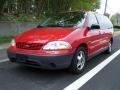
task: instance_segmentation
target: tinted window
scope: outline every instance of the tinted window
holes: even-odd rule
[[[93,25],[98,25],[98,22],[95,15],[93,13],[89,13],[88,16],[88,26],[91,27]]]
[[[113,26],[110,20],[105,16],[104,15],[96,14],[96,16],[100,25],[100,28],[103,29],[108,29],[113,28]]]

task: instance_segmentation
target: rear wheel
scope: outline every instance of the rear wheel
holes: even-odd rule
[[[78,74],[82,72],[84,69],[86,62],[87,57],[86,59],[87,55],[86,51],[84,47],[79,47],[75,54],[70,67],[69,70],[74,73]]]
[[[107,54],[110,54],[112,51],[112,42],[110,40],[108,47],[108,49],[106,51]]]

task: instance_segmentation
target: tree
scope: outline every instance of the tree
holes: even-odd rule
[[[75,11],[82,11],[80,10],[89,11],[89,10],[93,11],[99,8],[100,6],[100,0],[47,0],[48,3],[47,4],[48,8],[47,6],[48,10],[49,8],[48,12],[53,12],[68,11],[70,10]]]
[[[120,27],[120,13],[115,13],[117,14],[114,14],[111,18],[112,23],[116,26],[117,25],[118,26],[119,25]]]
[[[87,9],[87,11],[91,10],[92,11],[98,9],[100,6],[100,0],[71,0],[71,8],[74,10],[79,10],[77,11],[82,10],[86,11]]]
[[[33,15],[38,17],[46,13],[50,13],[55,14],[59,12],[77,11],[94,11],[99,8],[100,4],[100,0],[0,0],[0,12],[1,16],[3,14],[4,16],[4,13],[8,15],[14,15],[12,16],[16,15],[18,16],[23,15],[27,16],[28,15]]]
[[[8,0],[1,0],[0,3],[0,14],[3,14],[4,8],[7,1]]]

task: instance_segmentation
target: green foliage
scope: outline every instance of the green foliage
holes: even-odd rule
[[[113,29],[116,31],[120,31],[120,29],[115,29],[117,28]]]
[[[48,11],[50,12],[54,12],[52,13],[57,12],[62,12],[63,10],[63,12],[71,10],[74,11],[82,11],[80,10],[89,11],[89,10],[93,11],[99,8],[100,6],[100,0],[44,0],[48,2],[46,3],[47,5]]]
[[[11,41],[14,36],[4,36],[0,37],[0,44],[3,43],[7,43],[11,42]]]
[[[99,8],[100,6],[100,0],[71,0],[71,8],[74,10],[89,10],[87,11],[92,10],[92,11]]]
[[[120,14],[119,13],[115,13],[117,14],[114,14],[111,18],[112,23],[116,26],[116,25],[120,26]]]
[[[0,15],[3,17],[0,17],[0,20],[5,20],[12,21],[10,20],[15,21],[15,20],[20,21],[33,21],[39,19],[42,15],[46,13],[50,13],[55,14],[59,12],[76,11],[80,11],[82,10],[87,11],[91,10],[89,11],[94,11],[99,8],[100,4],[100,0],[0,0]],[[32,18],[35,17],[37,18]]]
[[[120,14],[118,13],[114,14],[111,18],[111,21],[114,21],[118,16],[120,19]]]
[[[0,0],[0,14],[2,14],[5,6],[5,3],[8,1],[6,0]]]

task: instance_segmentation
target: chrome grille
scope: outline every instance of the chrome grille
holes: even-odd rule
[[[17,48],[24,49],[33,50],[37,50],[41,49],[42,45],[43,44],[37,43],[31,43],[21,42],[17,42],[16,45]]]

